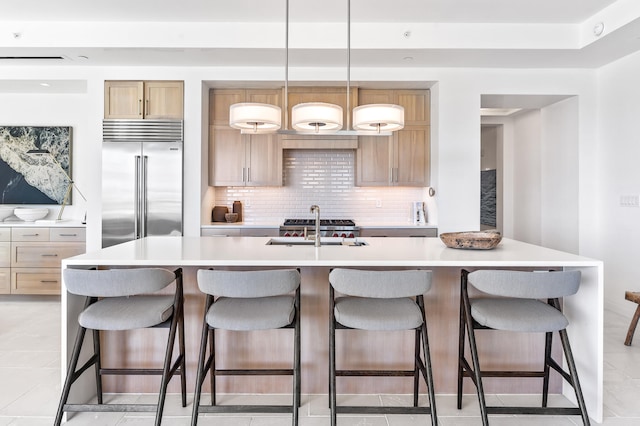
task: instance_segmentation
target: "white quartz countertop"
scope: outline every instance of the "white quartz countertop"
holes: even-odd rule
[[[219,238],[197,237],[148,237],[62,260],[65,266],[97,265],[148,266],[286,266],[301,267],[305,266],[422,267],[482,267],[486,266],[507,267],[579,267],[603,266],[601,261],[504,238],[494,250],[468,250],[447,248],[439,238],[358,238],[369,244],[364,246],[328,245],[317,248],[313,246],[266,245],[270,237],[235,237]]]

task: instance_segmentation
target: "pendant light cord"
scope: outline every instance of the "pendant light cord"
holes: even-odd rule
[[[289,130],[289,119],[288,96],[288,90],[289,68],[289,0],[286,0],[286,15],[285,38],[285,91],[284,96],[285,118],[285,130]]]
[[[350,96],[350,69],[351,37],[351,21],[350,17],[351,13],[351,1],[349,0],[347,2],[347,96],[346,100],[347,100],[346,106],[347,112],[347,123],[346,130],[351,130],[351,119]]]

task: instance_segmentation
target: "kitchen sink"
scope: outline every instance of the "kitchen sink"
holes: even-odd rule
[[[295,246],[314,246],[315,241],[312,239],[306,239],[303,237],[275,237],[267,241],[266,245]],[[365,241],[355,238],[327,237],[323,237],[321,240],[321,246],[361,246],[368,245]]]

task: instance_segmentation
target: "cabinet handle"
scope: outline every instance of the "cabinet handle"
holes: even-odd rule
[[[143,100],[139,99],[138,108],[138,114],[139,116],[142,115],[141,109],[142,101]]]
[[[37,233],[33,234],[23,234],[23,237],[37,237],[40,235]]]
[[[60,237],[75,237],[79,234],[73,233],[71,234],[59,234]]]
[[[251,181],[250,176],[250,167],[247,167],[247,178],[246,182],[250,182]]]
[[[59,255],[57,254],[42,254],[41,257],[56,257]]]
[[[149,99],[145,100],[145,116],[149,114],[149,100],[147,100]]]
[[[54,283],[58,283],[58,281],[56,280],[40,280],[41,283],[45,284]]]

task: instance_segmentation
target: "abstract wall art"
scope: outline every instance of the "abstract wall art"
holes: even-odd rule
[[[481,224],[492,227],[496,227],[496,169],[488,170],[481,171]]]
[[[71,168],[71,148],[72,128],[68,126],[0,126],[0,204],[62,204],[68,187]]]

